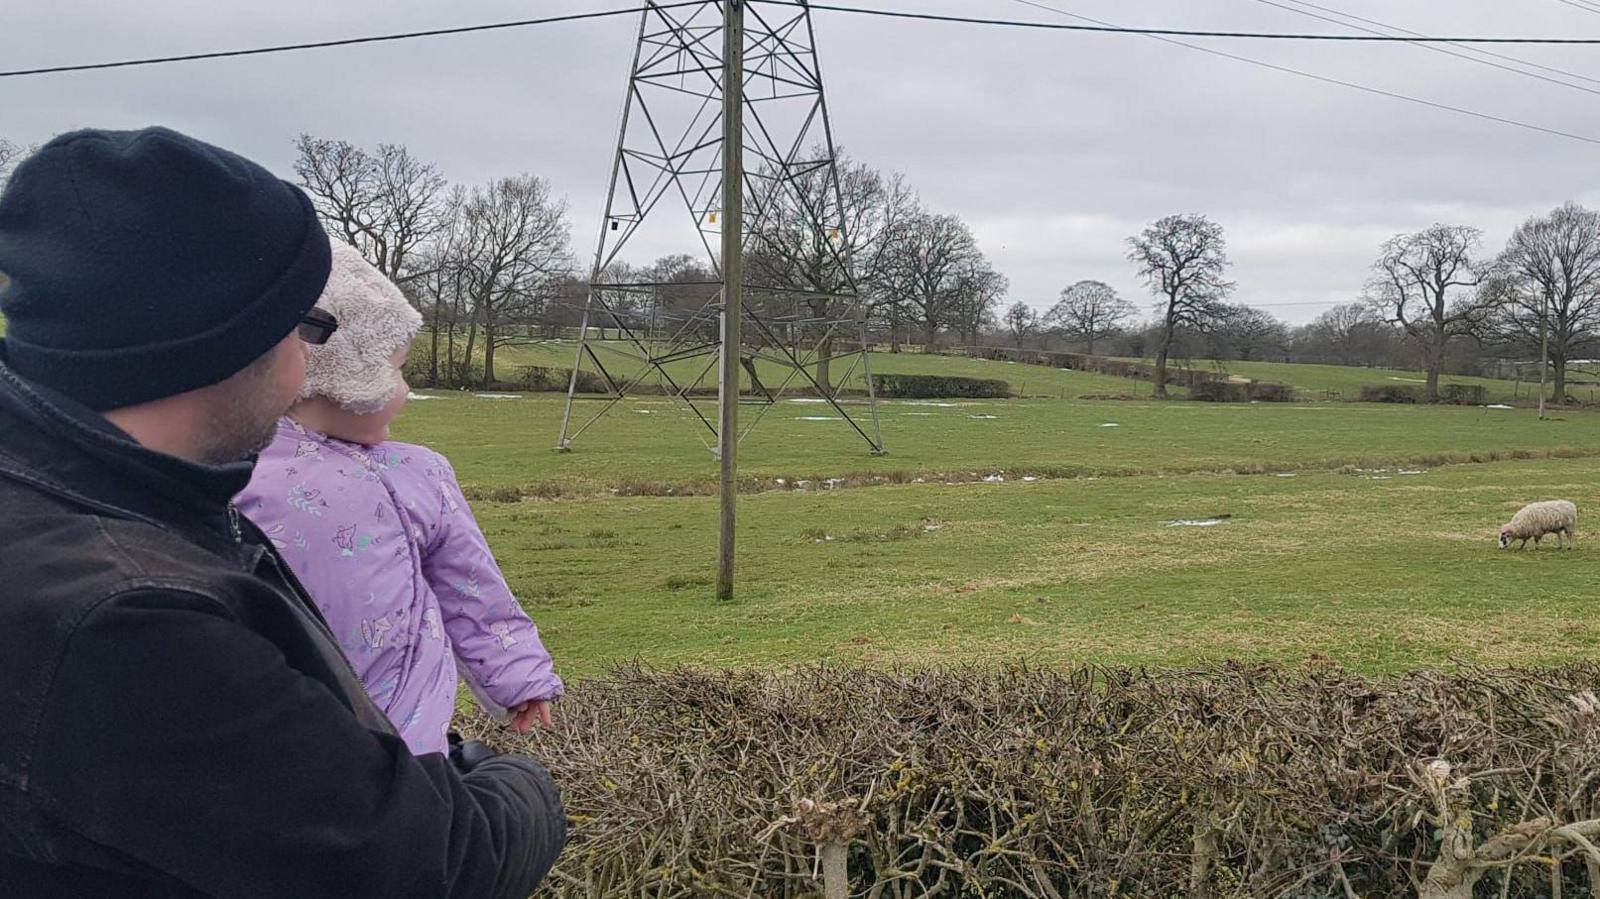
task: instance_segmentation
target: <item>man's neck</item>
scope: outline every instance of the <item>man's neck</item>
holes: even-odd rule
[[[145,448],[191,462],[202,463],[195,450],[199,443],[191,438],[192,429],[188,424],[190,417],[169,398],[149,403],[103,412],[105,418]]]

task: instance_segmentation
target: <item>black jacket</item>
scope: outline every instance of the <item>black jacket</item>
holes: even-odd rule
[[[458,766],[442,755],[414,757],[367,696],[311,602],[262,534],[233,511],[230,499],[249,479],[250,464],[206,468],[141,448],[99,416],[22,380],[4,366],[0,342],[0,896],[527,897],[564,845],[565,822],[556,788],[544,768],[524,756],[501,756]]]

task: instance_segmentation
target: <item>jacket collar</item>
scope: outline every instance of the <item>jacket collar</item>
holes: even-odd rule
[[[101,415],[67,397],[22,378],[7,365],[4,342],[0,340],[0,476],[20,481],[103,512],[146,521],[205,545],[240,543],[240,530],[231,499],[249,483],[255,460],[216,466],[199,464],[144,448]]]

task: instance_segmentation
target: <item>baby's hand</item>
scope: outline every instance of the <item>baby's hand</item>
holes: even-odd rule
[[[513,717],[511,721],[511,726],[518,734],[525,734],[531,731],[535,718],[546,728],[552,727],[552,703],[548,700],[531,700],[521,704],[513,709]]]

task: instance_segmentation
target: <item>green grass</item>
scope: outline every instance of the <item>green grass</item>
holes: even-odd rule
[[[1296,388],[1299,400],[1339,399],[1350,400],[1358,397],[1361,387],[1401,384],[1420,388],[1425,386],[1426,373],[1421,371],[1317,364],[1231,361],[1219,363],[1205,360],[1193,360],[1188,366],[1205,370],[1224,370],[1231,375],[1257,380],[1288,384]],[[1490,402],[1537,401],[1537,386],[1496,379],[1442,374],[1441,384],[1481,385],[1485,387]],[[1582,392],[1574,388],[1574,395]]]
[[[1228,658],[1297,661],[1317,652],[1368,672],[1447,665],[1454,657],[1496,663],[1543,663],[1592,656],[1600,645],[1600,626],[1589,612],[1600,549],[1585,538],[1576,551],[1498,552],[1492,543],[1497,526],[1525,500],[1565,495],[1586,506],[1596,500],[1595,462],[1562,460],[1441,468],[1414,475],[1306,474],[1290,478],[1209,475],[949,486],[898,486],[815,494],[762,494],[742,500],[739,600],[721,605],[710,596],[717,507],[713,498],[619,498],[580,502],[479,504],[478,512],[510,578],[565,670],[580,677],[619,661],[773,666],[821,659],[912,665],[944,661],[1099,662],[1179,666]],[[1215,527],[1168,527],[1165,521],[1229,516]]]
[[[767,479],[866,472],[927,481],[857,489],[759,492],[742,498],[739,600],[721,605],[711,597],[717,508],[712,496],[608,496],[605,486],[710,484],[716,469],[688,423],[665,399],[625,403],[581,439],[571,455],[550,452],[562,407],[557,396],[496,400],[454,395],[409,405],[395,435],[446,451],[473,495],[519,495],[530,483],[581,488],[560,500],[475,501],[475,508],[511,581],[568,674],[582,678],[618,661],[779,666],[824,659],[890,664],[1017,659],[1181,666],[1226,658],[1296,661],[1317,652],[1368,672],[1448,665],[1456,658],[1498,663],[1541,663],[1593,656],[1600,631],[1588,609],[1600,555],[1582,530],[1578,550],[1504,553],[1494,550],[1495,529],[1524,501],[1566,496],[1588,510],[1600,497],[1600,416],[1576,412],[1541,424],[1530,411],[1344,404],[1249,405],[1021,400],[955,405],[885,404],[883,426],[892,455],[874,460],[839,422],[804,420],[822,414],[815,404],[782,404],[743,447],[742,471]],[[1167,527],[1169,520],[1214,518],[1214,527]],[[986,484],[980,478],[1001,469],[1006,481]]]
[[[1272,471],[1346,465],[1429,464],[1521,454],[1535,456],[1600,447],[1600,416],[1568,412],[1563,419],[1539,422],[1532,411],[1360,404],[1202,404],[1189,402],[1016,400],[1008,401],[893,401],[880,404],[880,421],[889,456],[871,457],[866,443],[840,420],[826,420],[833,412],[819,403],[786,402],[775,405],[743,445],[741,472],[770,481],[854,476],[972,480],[994,472],[1047,476],[1153,474],[1227,470]],[[713,481],[717,469],[703,441],[711,435],[687,412],[668,398],[635,399],[617,405],[576,440],[572,454],[554,454],[564,398],[540,393],[515,399],[480,399],[470,394],[443,393],[409,405],[395,426],[398,437],[434,445],[453,459],[465,482],[483,488],[522,488],[530,495]],[[600,401],[580,402],[574,421],[583,421],[603,407]],[[863,422],[868,420],[866,406],[848,406]],[[761,407],[745,406],[747,420]]]
[[[1094,373],[1066,372],[1046,367],[954,356],[932,356],[910,350],[900,353],[872,352],[870,363],[873,373],[926,374],[1008,380],[1014,394],[1070,399],[1084,395],[1149,396],[1152,389],[1148,383]],[[558,369],[571,369],[575,348],[572,341],[552,340],[529,345],[507,347],[497,351],[497,376],[509,379],[517,366],[534,365]],[[594,344],[603,363],[619,379],[632,376],[644,366],[638,353],[613,340]],[[681,385],[696,381],[713,357],[675,362],[665,365],[670,376]],[[832,362],[834,381],[841,381],[848,390],[865,391],[865,373],[859,366],[851,373],[849,358]],[[757,370],[769,389],[776,389],[791,370],[760,359]],[[707,375],[703,386],[714,386],[714,373]],[[796,379],[791,386],[800,387],[804,382]],[[656,383],[653,375],[647,383]]]

